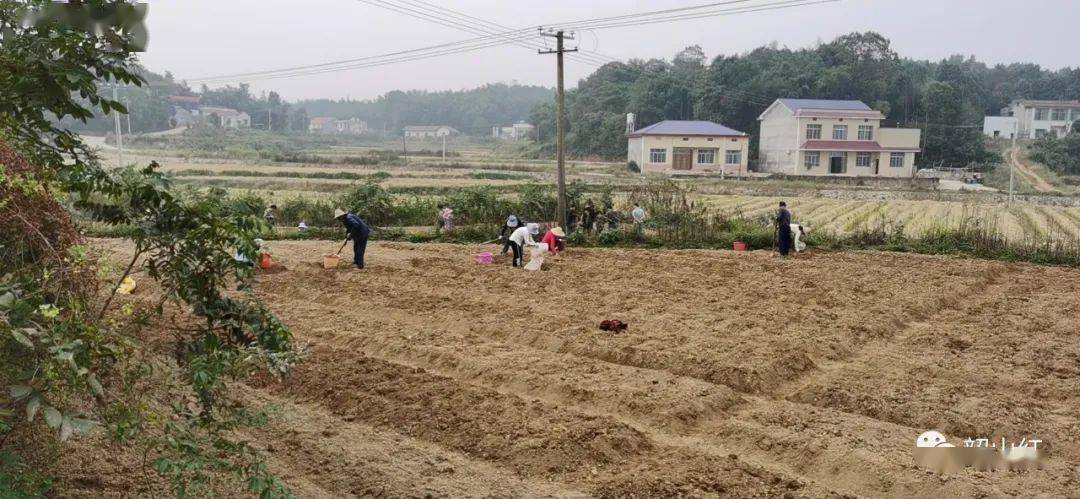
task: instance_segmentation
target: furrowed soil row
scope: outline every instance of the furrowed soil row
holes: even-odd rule
[[[795,491],[812,497],[829,495],[829,491],[743,461],[660,444],[638,430],[608,417],[584,414],[538,400],[528,400],[482,387],[463,384],[453,379],[331,347],[314,347],[308,362],[297,367],[283,384],[268,383],[259,388],[307,404],[318,404],[340,418],[387,428],[517,472],[520,477],[569,483],[602,497],[612,497],[642,488],[664,494],[680,493],[696,494],[735,491],[736,496],[751,491],[773,495]]]

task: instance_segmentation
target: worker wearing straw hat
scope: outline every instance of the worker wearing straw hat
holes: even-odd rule
[[[348,213],[340,209],[335,209],[334,215],[335,219],[340,220],[346,228],[347,234],[346,243],[350,238],[354,244],[354,263],[358,269],[364,269],[364,258],[368,239],[370,232],[368,225],[354,213]]]
[[[559,251],[564,249],[564,245],[563,241],[565,237],[565,233],[562,228],[557,226],[549,230],[548,230],[542,240],[542,243],[548,245],[548,249],[552,254],[557,255]]]

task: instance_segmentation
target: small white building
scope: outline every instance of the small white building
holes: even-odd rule
[[[347,134],[360,135],[368,132],[368,125],[366,121],[355,118],[351,118],[342,120],[335,120],[335,128],[338,133]]]
[[[758,166],[761,171],[793,175],[911,177],[915,175],[914,156],[920,149],[920,130],[880,127],[884,116],[861,101],[848,100],[794,99],[778,99],[759,116],[760,128]]]
[[[1008,107],[1002,110],[1003,116],[1009,116],[1016,119],[1018,134],[1017,138],[1024,139],[1035,139],[1050,135],[1060,138],[1069,133],[1074,122],[1080,119],[1080,101],[1073,100],[1067,101],[1032,100],[1014,100]]]
[[[684,121],[668,120],[628,133],[628,162],[635,162],[643,172],[690,173],[722,172],[736,174],[741,174],[747,171],[749,135],[716,123],[707,121]]]
[[[984,116],[983,132],[987,137],[1012,139],[1018,130],[1018,121],[1016,117],[1008,116]]]
[[[535,139],[536,126],[522,121],[509,126],[501,127],[497,126],[493,127],[492,132],[493,137],[497,139],[515,141]]]
[[[206,106],[199,107],[199,113],[204,120],[208,120],[212,124],[225,128],[246,128],[251,126],[251,121],[250,117],[247,113],[230,108]]]
[[[446,126],[404,126],[403,133],[406,138],[420,139],[429,138],[439,138],[449,136],[459,135],[461,133],[452,127]]]

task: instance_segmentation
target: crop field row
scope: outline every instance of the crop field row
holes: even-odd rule
[[[956,202],[895,200],[883,201],[854,201],[817,198],[785,198],[793,214],[794,221],[815,229],[839,233],[847,233],[864,228],[876,227],[883,223],[892,226],[901,226],[907,235],[915,235],[937,226],[957,225],[964,218],[995,227],[1011,239],[1046,237],[1065,239],[1080,238],[1080,208],[1068,208],[1020,204],[1010,207],[1004,205],[968,204]],[[781,198],[753,196],[710,196],[705,197],[706,205],[719,212],[735,216],[753,217],[766,216],[772,213]]]

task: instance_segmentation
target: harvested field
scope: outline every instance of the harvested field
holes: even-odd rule
[[[376,243],[369,250],[367,271],[327,271],[318,266],[321,255],[337,248],[326,242],[276,242],[272,247],[281,270],[259,276],[258,292],[311,351],[284,383],[257,379],[246,392],[250,401],[280,405],[283,416],[252,436],[269,453],[271,466],[305,497],[389,496],[820,497],[843,495],[894,497],[1042,495],[1059,498],[1076,494],[1080,476],[1080,270],[972,260],[879,253],[813,253],[782,261],[764,253],[701,251],[575,250],[534,274],[510,268],[505,258],[488,267],[472,263],[475,246]],[[961,472],[940,477],[913,464],[914,439],[929,428],[944,432],[955,444],[967,437],[1041,438],[1049,455],[1044,469],[1026,472]],[[631,325],[616,335],[596,328],[603,319],[619,319]],[[98,241],[99,245],[124,250],[116,241]]]

